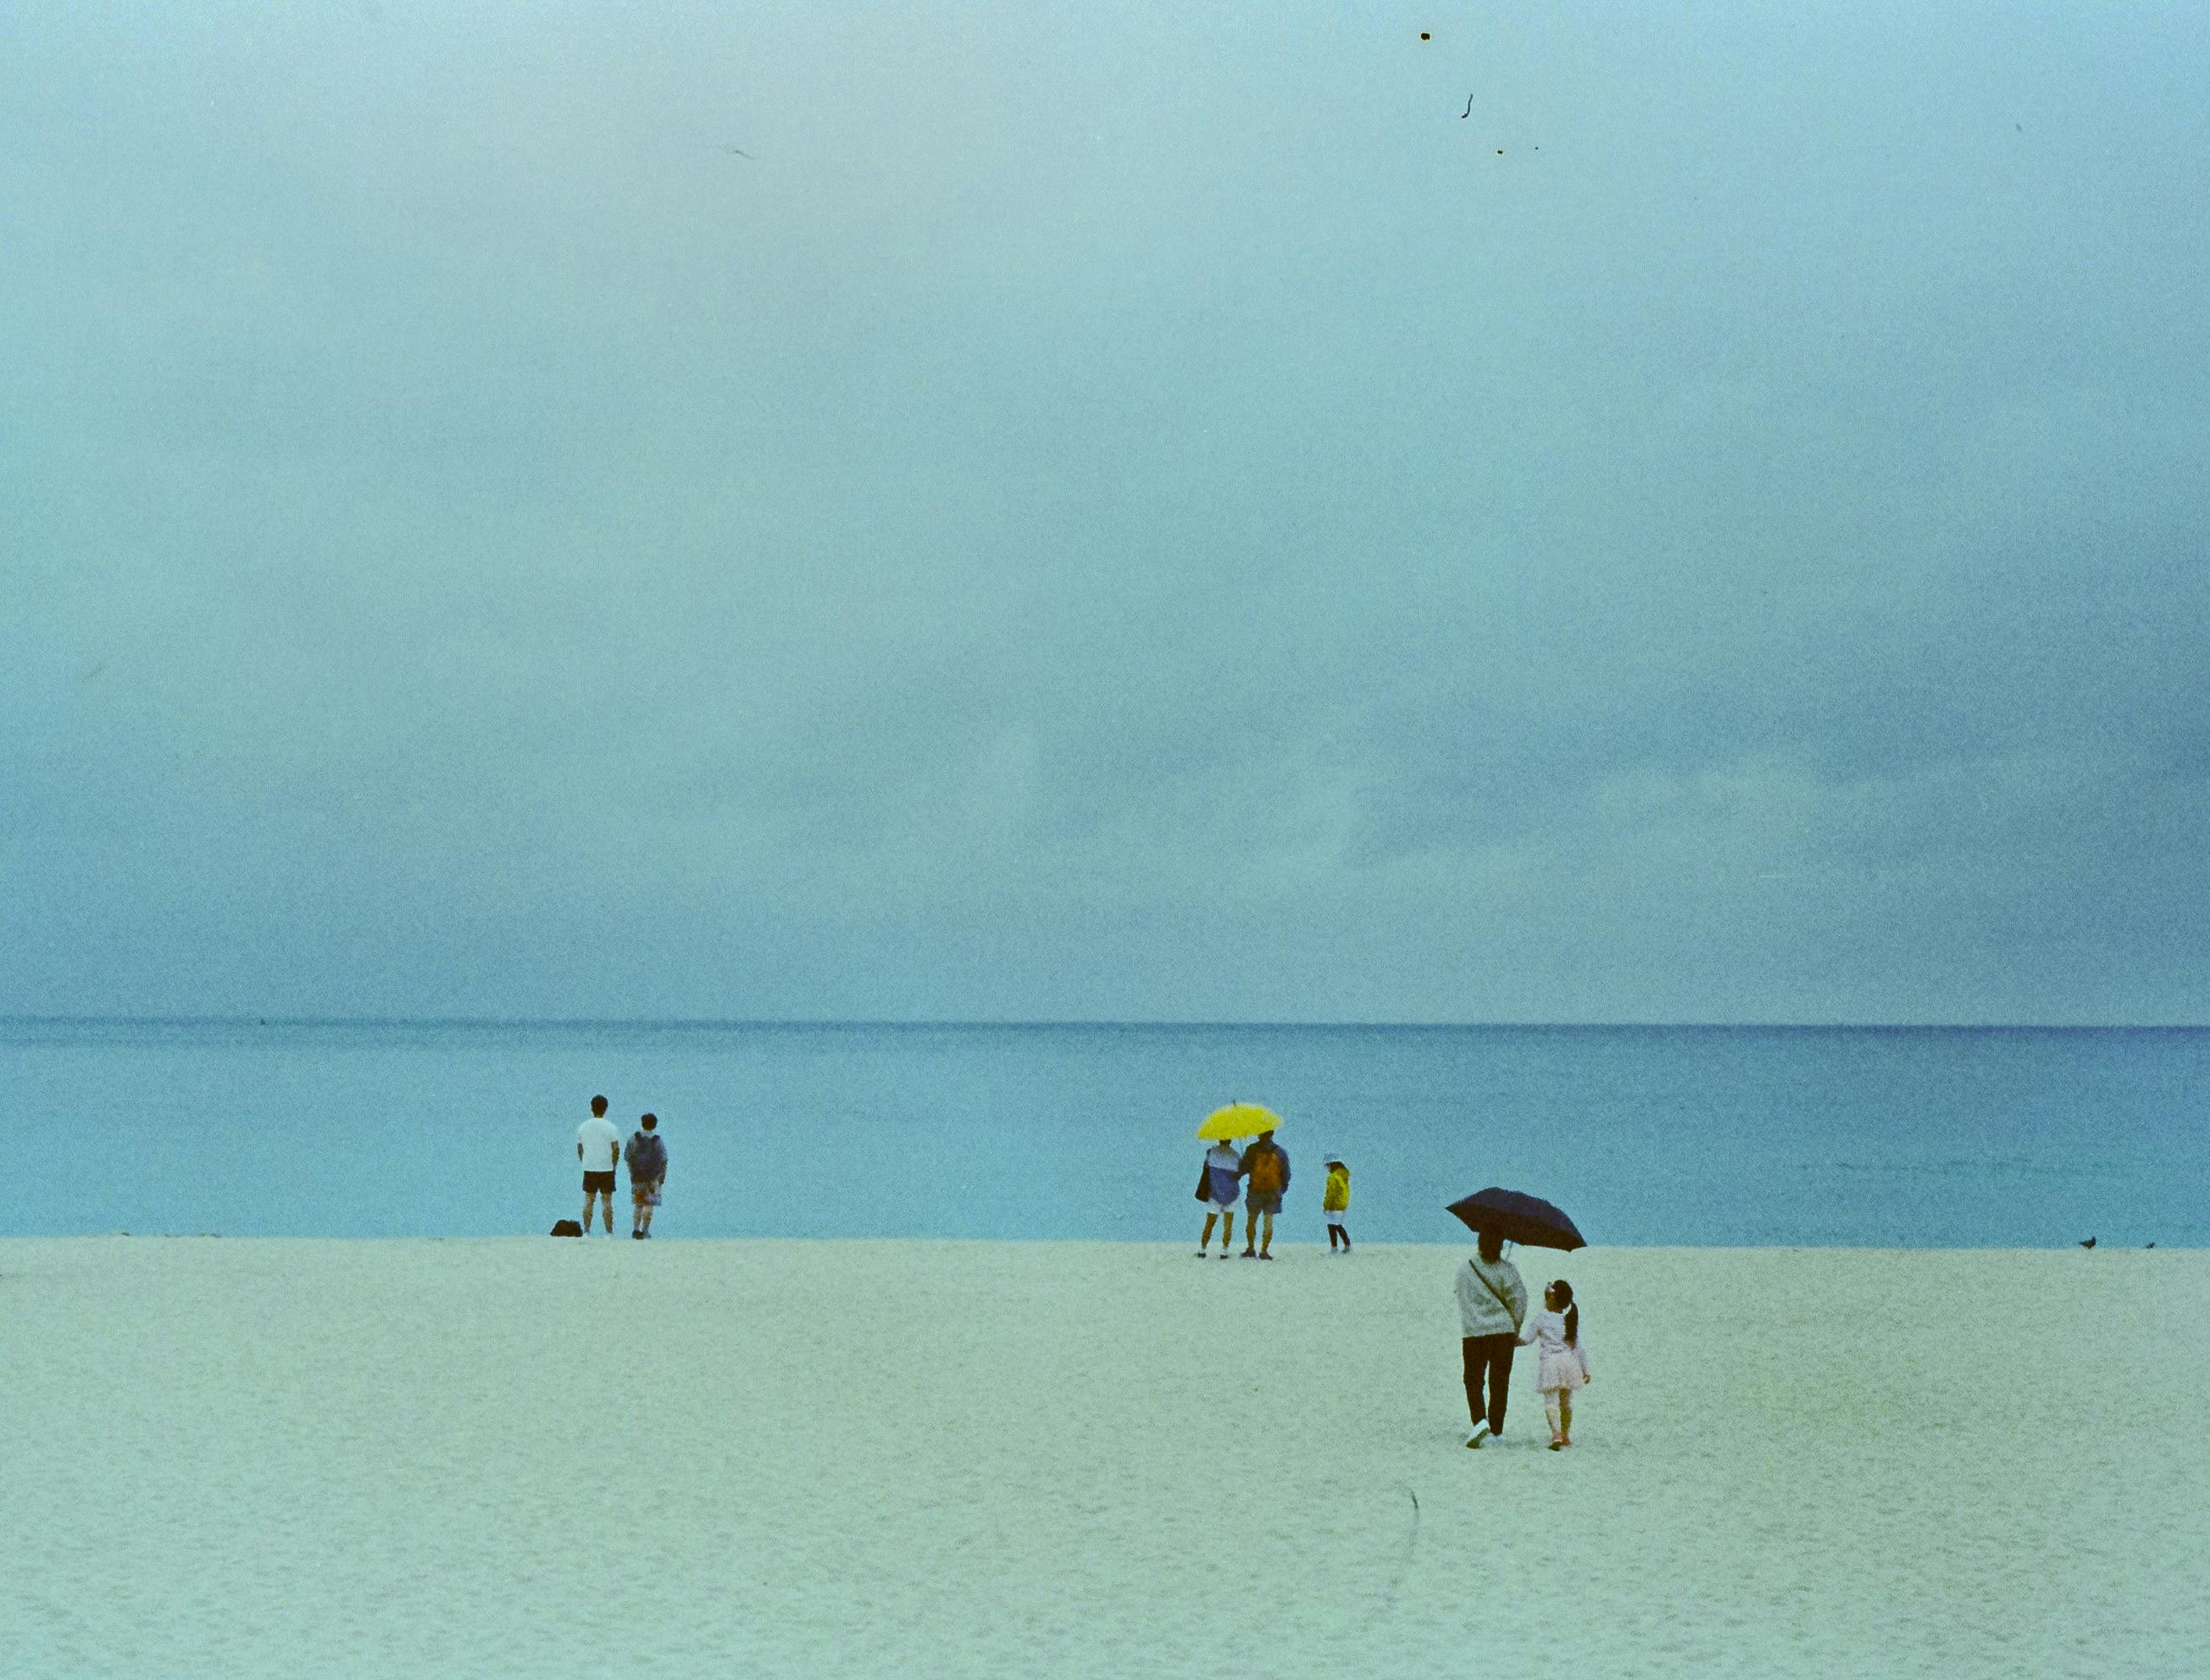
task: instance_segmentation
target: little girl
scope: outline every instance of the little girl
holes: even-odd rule
[[[1553,1452],[1571,1445],[1572,1393],[1591,1380],[1586,1353],[1579,1338],[1579,1316],[1570,1284],[1557,1279],[1545,1288],[1543,1310],[1531,1316],[1519,1340],[1537,1345],[1539,1356],[1537,1388],[1542,1397],[1552,1434],[1549,1448]]]
[[[1350,1195],[1350,1175],[1347,1165],[1339,1159],[1330,1157],[1325,1164],[1327,1171],[1323,1199],[1323,1211],[1329,1237],[1331,1253],[1350,1251],[1351,1244],[1344,1222]]]

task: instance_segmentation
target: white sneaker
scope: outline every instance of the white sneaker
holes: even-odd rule
[[[1484,1422],[1476,1424],[1465,1444],[1468,1449],[1479,1449],[1489,1436],[1488,1426]]]

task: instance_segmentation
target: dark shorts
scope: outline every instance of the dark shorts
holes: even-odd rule
[[[583,1175],[583,1188],[587,1195],[594,1192],[602,1192],[611,1197],[616,1188],[616,1176],[613,1169],[602,1171],[585,1171]]]
[[[1252,1191],[1247,1196],[1247,1211],[1252,1214],[1278,1215],[1282,1207],[1282,1194],[1278,1192],[1262,1192]]]

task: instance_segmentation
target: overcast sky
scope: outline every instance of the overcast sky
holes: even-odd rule
[[[2181,4],[1159,5],[197,3],[9,6],[0,38],[0,1013],[1174,1020],[2201,1021],[2210,1019],[2210,11]]]

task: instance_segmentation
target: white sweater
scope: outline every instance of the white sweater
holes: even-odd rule
[[[1476,1254],[1457,1269],[1457,1293],[1464,1337],[1501,1334],[1518,1335],[1526,1312],[1527,1293],[1517,1268],[1508,1260],[1484,1263]]]

